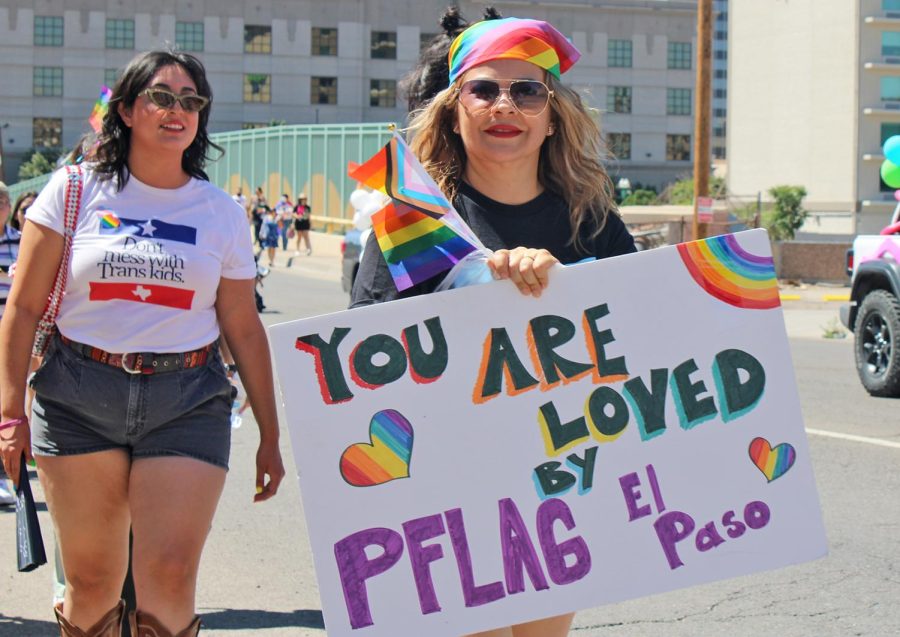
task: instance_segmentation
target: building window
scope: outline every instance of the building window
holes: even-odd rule
[[[204,40],[204,24],[201,22],[176,22],[175,29],[175,34],[176,46],[180,51],[195,52],[203,52],[205,43]]]
[[[727,79],[727,70],[725,69],[716,69],[714,73],[714,78],[717,79]]]
[[[722,108],[717,108],[713,110],[713,115],[718,118],[722,118],[726,117],[727,110]]]
[[[607,146],[613,158],[621,160],[631,160],[631,133],[608,133],[607,138]]]
[[[727,97],[727,90],[725,89],[715,89],[713,93],[714,98],[723,98],[723,99]]]
[[[718,159],[726,159],[726,148],[719,146],[713,146],[712,152],[713,158]]]
[[[64,42],[64,23],[62,17],[52,16],[36,16],[34,19],[34,45],[39,46],[62,47]]]
[[[716,50],[714,53],[714,59],[719,60],[727,60],[727,50]]]
[[[271,54],[272,50],[271,26],[246,25],[244,28],[244,53]]]
[[[42,147],[49,148],[57,148],[61,147],[62,133],[62,118],[33,118],[33,147],[38,148]]]
[[[619,67],[628,68],[632,67],[632,42],[629,40],[609,40],[608,45],[608,67]]]
[[[882,0],[882,10],[887,11],[900,11],[900,0]]]
[[[271,79],[270,75],[264,74],[245,74],[243,84],[243,102],[250,102],[271,103]]]
[[[666,136],[666,161],[689,161],[691,153],[691,139],[690,135],[676,134],[670,134]]]
[[[692,57],[692,46],[690,42],[668,42],[668,52],[667,57],[668,69],[691,69]]]
[[[667,88],[667,98],[666,111],[667,115],[691,115],[691,89],[685,88]]]
[[[880,82],[881,86],[881,100],[887,102],[900,101],[900,77],[882,77]]]
[[[727,40],[727,32],[725,31],[715,31],[714,39],[718,41],[723,41]]]
[[[371,34],[371,58],[376,59],[396,59],[397,55],[396,48],[396,32],[374,31]]]
[[[392,108],[396,107],[396,86],[397,82],[394,80],[384,80],[372,79],[370,82],[370,107],[377,107]]]
[[[881,55],[885,57],[893,57],[900,56],[900,32],[882,32]]]
[[[134,49],[134,19],[106,19],[105,45],[107,49]]]
[[[900,123],[890,122],[892,123],[882,123],[880,128],[881,138],[880,146],[883,146],[886,141],[891,137],[896,135],[900,135]]]
[[[607,88],[607,111],[611,113],[631,113],[632,109],[632,87],[612,86]]]
[[[337,77],[314,77],[311,78],[311,90],[310,92],[312,104],[320,104],[333,105],[337,104]]]
[[[726,135],[726,129],[725,125],[720,127],[714,127],[712,130],[712,136],[718,138],[724,138]]]
[[[104,85],[110,88],[112,88],[118,80],[122,72],[118,69],[104,69]]]
[[[33,72],[33,96],[62,96],[63,92],[63,71],[62,67],[34,67]]]
[[[338,33],[337,28],[329,28],[313,27],[312,32],[312,38],[311,55],[316,56],[338,56]]]
[[[437,37],[438,34],[434,33],[430,33],[420,32],[420,53],[426,49],[430,44],[433,39]]]

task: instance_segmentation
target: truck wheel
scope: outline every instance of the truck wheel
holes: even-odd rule
[[[900,300],[885,290],[876,290],[866,296],[860,308],[856,323],[855,336],[855,353],[857,370],[864,388],[873,396],[892,397],[900,396]]]

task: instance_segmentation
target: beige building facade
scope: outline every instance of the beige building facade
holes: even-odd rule
[[[731,0],[729,27],[728,178],[731,195],[751,200],[778,184],[802,185],[809,191],[804,206],[814,213],[803,231],[843,235],[877,232],[886,225],[895,206],[894,191],[880,180],[883,140],[900,132],[900,1],[888,0]]]
[[[23,155],[31,147],[54,146],[71,147],[87,129],[87,117],[103,83],[110,85],[135,53],[168,44],[196,54],[206,65],[215,98],[210,124],[212,133],[282,121],[289,124],[332,124],[386,121],[405,123],[408,109],[397,82],[415,65],[422,44],[438,31],[438,18],[448,3],[444,0],[261,0],[251,3],[233,0],[6,0],[0,6],[0,140],[7,179],[12,182]],[[610,165],[615,177],[658,187],[690,172],[693,130],[696,0],[550,0],[541,2],[499,0],[492,3],[504,16],[546,18],[575,42],[584,57],[563,79],[581,90],[597,113],[616,158]],[[484,3],[460,2],[463,14],[471,20],[480,18]]]

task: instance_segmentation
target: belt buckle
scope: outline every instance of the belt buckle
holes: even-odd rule
[[[122,369],[128,373],[134,375],[141,374],[143,369],[136,369],[129,367],[126,361],[129,356],[135,356],[134,363],[136,366],[141,359],[141,354],[136,353],[134,354],[122,354],[121,362],[120,364]]]

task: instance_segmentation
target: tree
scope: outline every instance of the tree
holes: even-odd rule
[[[802,199],[806,196],[807,192],[805,188],[801,186],[780,185],[772,188],[767,192],[774,198],[774,208],[768,215],[766,226],[767,226],[770,236],[774,240],[790,240],[794,238],[796,232],[804,223],[808,215],[808,211],[802,208]]]
[[[651,205],[655,204],[657,199],[656,193],[650,190],[642,189],[638,189],[631,193],[622,201],[620,205],[624,206],[635,205],[633,206]]]
[[[45,155],[40,152],[35,151],[28,160],[22,163],[19,168],[18,178],[22,180],[47,174],[54,170],[54,165]]]
[[[659,198],[660,203],[667,203],[673,205],[692,205],[694,200],[694,184],[693,177],[686,177],[668,185]],[[711,175],[709,183],[709,196],[715,199],[724,199],[727,195],[727,190],[724,178]]]

